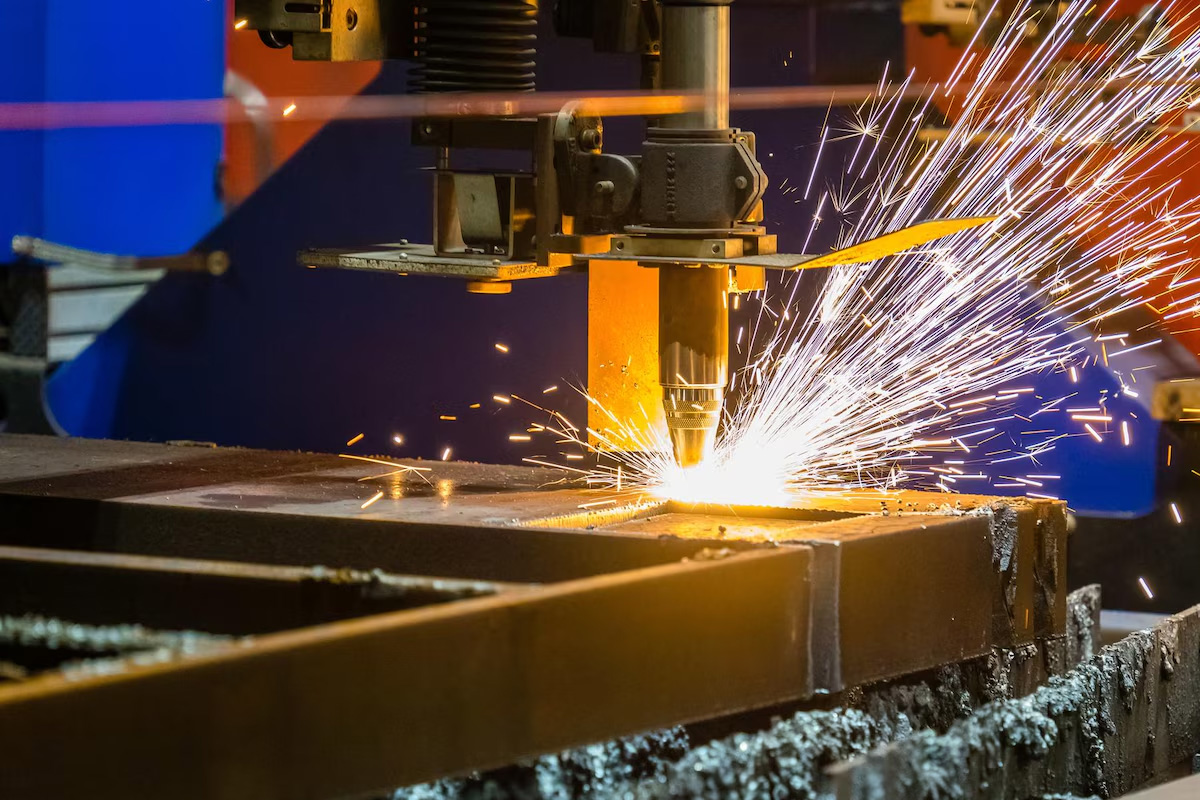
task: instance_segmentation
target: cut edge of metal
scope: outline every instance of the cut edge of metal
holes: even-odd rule
[[[645,518],[658,514],[687,514],[725,516],[735,519],[777,519],[810,522],[828,522],[875,515],[871,512],[842,511],[796,506],[736,505],[702,502],[692,503],[670,499],[655,499],[634,502],[603,509],[582,509],[576,512],[516,521],[510,524],[515,527],[540,528],[569,528],[573,529],[608,526]]]
[[[639,519],[652,514],[662,512],[670,503],[665,500],[647,500],[601,509],[582,509],[576,512],[524,520],[518,520],[511,523],[511,527],[530,528],[563,528],[580,529],[592,527],[612,525]]]

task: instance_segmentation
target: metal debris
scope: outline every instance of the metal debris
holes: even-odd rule
[[[832,772],[838,798],[846,800],[922,800],[931,796],[994,800],[1016,797],[1040,797],[1057,792],[1114,797],[1137,788],[1190,758],[1200,738],[1200,606],[1146,631],[1139,631],[1106,648],[1064,677],[1055,678],[1027,697],[989,704],[943,733],[924,731]]]
[[[109,625],[90,625],[34,615],[14,616],[0,615],[0,645],[16,663],[1,665],[7,668],[0,679],[20,680],[53,664],[67,673],[120,671],[125,658],[140,663],[165,660],[199,653],[226,646],[235,640],[231,637],[191,631],[158,631],[131,624]],[[32,664],[23,663],[31,657]]]
[[[164,649],[182,652],[191,652],[220,641],[228,641],[229,637],[223,637],[205,633],[186,631],[158,631],[131,624],[97,626],[32,615],[14,616],[0,615],[0,645],[69,650],[86,653],[120,653]]]

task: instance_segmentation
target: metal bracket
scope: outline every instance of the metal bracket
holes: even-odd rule
[[[559,267],[541,266],[533,260],[511,260],[499,257],[438,255],[432,246],[402,242],[352,250],[338,249],[318,249],[302,251],[297,256],[300,265],[316,268],[326,267],[389,272],[405,275],[419,275],[465,279],[472,281],[500,282],[556,276],[561,271]]]
[[[15,236],[12,242],[12,250],[17,255],[55,264],[66,263],[83,268],[119,272],[158,270],[190,272],[206,272],[212,275],[223,275],[229,268],[229,256],[223,251],[204,252],[194,251],[178,255],[149,257],[108,254],[71,247],[28,236]]]
[[[764,254],[732,256],[727,248],[730,240],[697,240],[707,244],[711,253],[689,255],[675,252],[665,252],[657,254],[629,252],[626,242],[636,239],[643,250],[650,251],[656,239],[652,237],[616,237],[609,253],[576,256],[576,262],[599,260],[626,261],[635,260],[644,265],[680,264],[702,264],[756,267],[787,271],[869,263],[996,220],[997,216],[930,220],[823,255],[783,254]],[[678,250],[678,240],[664,239],[663,250]]]

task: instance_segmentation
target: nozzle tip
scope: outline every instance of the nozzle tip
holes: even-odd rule
[[[670,429],[669,433],[676,462],[682,467],[687,468],[700,464],[712,451],[716,433],[714,429]]]
[[[724,392],[717,387],[664,387],[664,405],[668,430],[676,463],[685,468],[697,465],[710,455],[714,448]]]

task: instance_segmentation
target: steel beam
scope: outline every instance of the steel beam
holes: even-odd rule
[[[89,680],[53,673],[0,689],[0,747],[6,766],[0,773],[0,796],[13,799],[55,797],[325,798],[368,792],[479,768],[496,767],[527,756],[805,695],[812,690],[808,680],[808,549],[787,548],[604,575],[528,592],[515,592],[255,638],[239,647],[165,664],[111,668]]]
[[[239,636],[285,630],[338,620],[489,595],[513,585],[396,575],[376,571],[279,566],[50,550],[0,546],[0,613],[15,616],[33,614],[95,625],[136,624],[157,629],[188,630]]]

